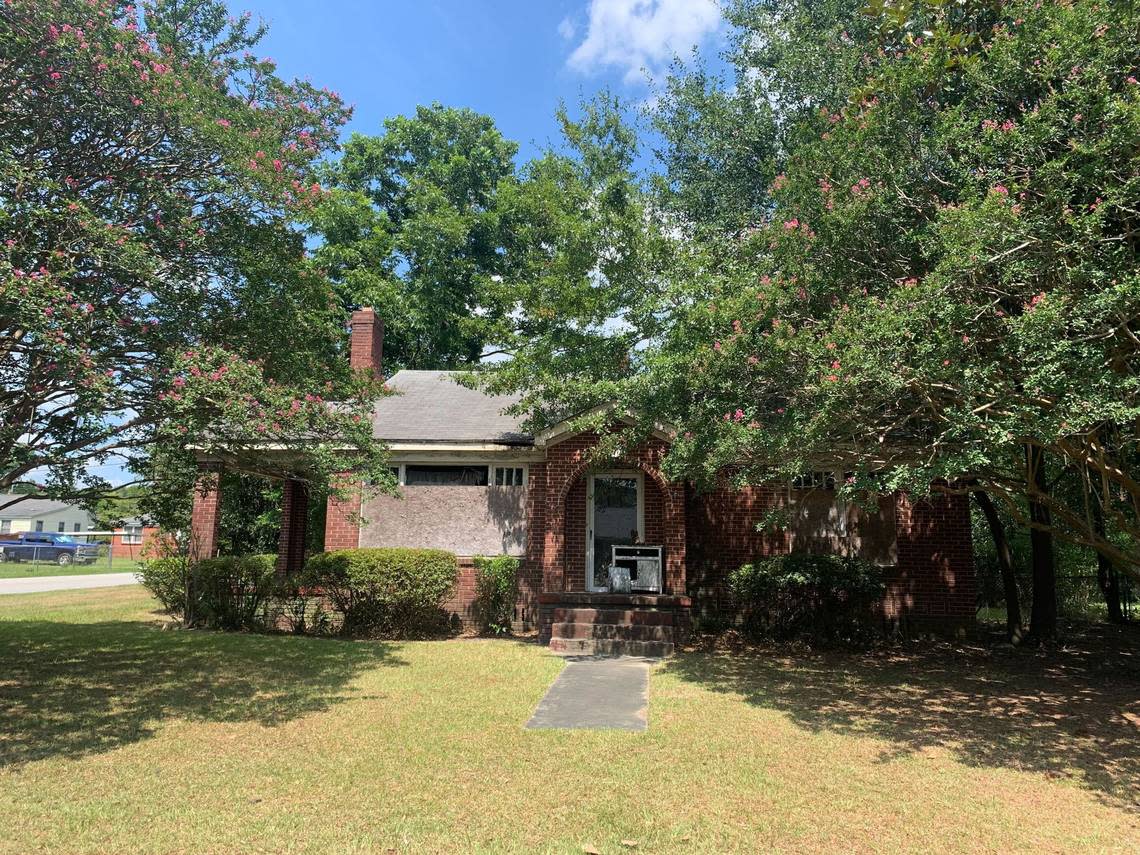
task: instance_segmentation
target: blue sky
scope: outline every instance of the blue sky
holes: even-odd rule
[[[520,144],[520,160],[530,159],[558,137],[554,113],[560,98],[572,105],[606,86],[635,106],[651,97],[653,90],[648,78],[659,77],[676,53],[687,57],[695,45],[714,55],[723,33],[717,0],[373,0],[227,0],[234,15],[247,11],[270,26],[259,53],[276,59],[282,76],[308,78],[317,86],[327,86],[356,108],[347,132],[381,133],[384,118],[414,112],[416,105],[438,101],[448,106],[467,107],[491,116],[505,136]],[[117,484],[131,479],[116,462],[90,469]]]
[[[356,109],[349,130],[378,134],[385,117],[413,112],[417,105],[437,101],[450,106],[468,107],[493,117],[504,135],[520,144],[520,158],[531,158],[558,134],[553,114],[560,98],[572,104],[606,86],[636,105],[652,94],[643,69],[659,76],[675,52],[687,56],[694,45],[715,49],[721,30],[717,0],[373,0],[228,0],[234,13],[248,11],[270,24],[261,52],[277,61],[283,77],[304,77],[336,91]]]

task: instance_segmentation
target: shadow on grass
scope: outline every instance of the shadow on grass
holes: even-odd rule
[[[1065,648],[1043,652],[978,645],[925,644],[869,654],[789,652],[781,649],[728,652],[707,650],[686,652],[665,664],[663,672],[719,692],[741,694],[747,703],[783,712],[798,725],[809,730],[875,737],[890,743],[879,758],[883,762],[934,747],[946,749],[966,765],[1038,772],[1052,778],[1073,778],[1108,804],[1140,811],[1140,628],[1094,627],[1069,637]]]
[[[167,717],[210,722],[256,722],[270,727],[357,697],[348,685],[360,672],[375,667],[407,664],[394,654],[399,646],[323,639],[169,630],[138,622],[120,621],[79,624],[45,621],[4,621],[0,623],[0,769],[53,756],[71,758],[112,749],[150,737]]]

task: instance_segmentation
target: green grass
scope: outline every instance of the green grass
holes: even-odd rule
[[[143,589],[116,588],[4,597],[0,608],[0,852],[581,852],[587,844],[601,852],[659,852],[766,851],[1134,851],[1140,843],[1136,797],[1140,789],[1140,712],[1135,634],[1097,641],[1096,651],[1068,649],[1051,655],[929,645],[871,655],[687,652],[657,667],[651,678],[648,733],[526,731],[521,728],[562,664],[535,645],[508,640],[465,640],[395,644],[168,630]]]
[[[53,563],[12,562],[0,564],[0,579],[30,577],[38,577],[68,575],[79,575],[130,572],[138,568],[139,562],[133,559],[121,558],[114,558],[109,566],[106,557],[91,564],[71,564],[63,567]]]

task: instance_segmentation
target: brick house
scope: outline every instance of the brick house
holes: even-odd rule
[[[968,507],[964,496],[945,495],[914,503],[901,495],[883,496],[874,512],[838,501],[825,473],[809,473],[792,484],[737,489],[724,485],[708,492],[665,478],[660,467],[671,437],[667,428],[655,430],[647,442],[599,462],[594,452],[600,436],[562,423],[536,436],[523,432],[519,420],[502,412],[515,400],[465,388],[445,372],[399,371],[387,381],[399,394],[379,400],[374,411],[375,435],[387,442],[403,496],[328,503],[325,549],[382,546],[436,547],[459,555],[459,584],[449,608],[467,622],[473,617],[475,555],[514,554],[521,562],[517,623],[538,629],[556,650],[668,653],[676,628],[687,627],[691,614],[724,612],[726,575],[750,559],[799,549],[859,555],[882,565],[889,589],[881,608],[884,618],[922,628],[959,631],[972,623],[975,612],[975,584]],[[289,481],[284,492],[279,567],[284,573],[300,567],[304,560],[306,493],[301,481]],[[367,308],[352,315],[351,359],[354,365],[381,371],[383,324]],[[194,496],[193,540],[204,555],[216,544],[218,490],[206,480]],[[756,523],[772,508],[783,508],[791,522],[784,531],[758,531]],[[614,424],[630,416],[614,413]]]

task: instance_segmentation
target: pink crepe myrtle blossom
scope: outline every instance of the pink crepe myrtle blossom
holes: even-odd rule
[[[1001,184],[998,184],[993,187],[991,192],[1001,196],[1008,196],[1009,194],[1008,188]]]
[[[793,230],[799,227],[799,223],[798,219],[794,218],[784,222],[784,226],[785,230]]]
[[[744,420],[745,415],[742,409],[738,408],[733,415],[733,420],[739,423]]]

